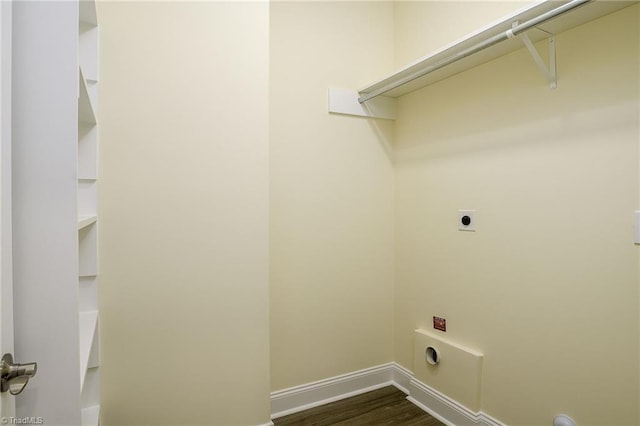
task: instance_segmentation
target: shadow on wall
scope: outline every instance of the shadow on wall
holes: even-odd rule
[[[429,158],[475,154],[482,150],[500,150],[517,148],[519,144],[529,144],[533,137],[536,144],[555,143],[558,134],[565,134],[571,129],[571,143],[579,143],[582,137],[609,128],[620,128],[636,121],[632,106],[637,104],[638,87],[633,91],[619,82],[637,80],[639,69],[637,61],[618,52],[603,40],[624,36],[625,28],[614,28],[595,21],[588,30],[581,28],[556,36],[559,81],[557,90],[550,89],[525,49],[521,50],[400,98],[398,104],[398,120],[400,131],[396,136],[395,148],[398,161],[402,163],[419,162]],[[596,43],[581,43],[586,31],[600,33]],[[401,131],[405,126],[404,120],[410,120],[414,131],[409,135]],[[420,111],[420,120],[416,121],[417,114],[410,111]],[[546,47],[541,43],[538,47],[541,52]],[[452,116],[458,117],[458,121],[452,121]],[[514,133],[523,138],[513,138]],[[478,139],[485,140],[481,145]]]

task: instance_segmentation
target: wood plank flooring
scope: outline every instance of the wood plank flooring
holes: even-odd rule
[[[442,426],[442,423],[405,399],[406,395],[393,386],[384,388],[286,416],[273,420],[275,426],[290,426],[294,425],[317,426],[327,426],[331,425],[352,426],[390,425],[399,426]]]

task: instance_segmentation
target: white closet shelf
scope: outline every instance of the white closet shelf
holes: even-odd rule
[[[97,221],[97,216],[93,215],[91,216],[80,216],[78,219],[78,230],[82,229],[91,225]]]
[[[97,277],[97,274],[95,273],[88,273],[86,274],[79,274],[79,278],[93,278]]]
[[[96,6],[94,0],[79,0],[79,22],[86,25],[97,26],[98,21],[97,20]]]
[[[375,114],[374,110],[378,106],[371,104],[374,108],[366,107],[363,112],[353,103],[368,104],[378,96],[382,99],[399,97],[522,48],[526,45],[525,39],[535,42],[544,39],[551,39],[553,35],[638,3],[631,0],[565,0],[561,1],[543,0],[524,8],[476,31],[459,40],[423,57],[392,74],[356,91],[352,90],[348,100],[336,89],[329,89],[329,112],[383,118],[391,118]],[[394,115],[393,111],[384,110],[387,115]],[[335,101],[340,97],[345,100]]]
[[[359,90],[360,95],[369,94],[400,81],[414,74],[437,66],[439,62],[456,55],[492,37],[512,29],[514,23],[524,23],[564,5],[568,5],[572,1],[551,1],[547,0],[530,6],[476,31],[460,40],[418,60],[395,73]],[[387,92],[383,95],[395,98],[413,91],[522,48],[523,44],[517,37],[513,37],[489,47],[415,79]],[[535,42],[593,20],[637,3],[637,1],[620,1],[595,0],[585,3],[559,16],[532,28],[528,33],[531,41]]]
[[[82,68],[79,68],[79,87],[78,112],[78,119],[80,123],[94,125],[97,123],[94,106],[88,85],[83,73]]]
[[[89,365],[97,329],[98,315],[98,311],[91,311],[87,312],[80,312],[79,318],[80,362],[81,388],[82,389],[84,385],[87,369]]]
[[[85,408],[81,410],[81,426],[98,426],[99,422],[100,406],[92,406]]]

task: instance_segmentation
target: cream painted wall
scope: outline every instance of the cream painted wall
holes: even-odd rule
[[[548,425],[560,411],[571,415],[579,425],[638,425],[638,294],[639,272],[638,248],[633,243],[633,211],[639,207],[639,167],[638,6],[557,35],[559,88],[551,91],[524,49],[401,98],[395,132],[396,178],[396,218],[395,359],[405,367],[413,367],[412,330],[419,327],[430,329],[432,315],[447,317],[447,338],[484,353],[482,410],[509,425]],[[477,209],[477,233],[457,231],[457,209]],[[396,19],[396,40],[412,39],[413,25],[403,25],[402,16],[416,17],[406,10]],[[428,28],[429,15],[422,16]]]
[[[99,2],[101,54],[100,107],[100,296],[101,322],[102,425],[253,425],[269,423],[268,166],[268,2]]]
[[[272,389],[277,390],[318,380],[392,361],[393,227],[393,174],[389,151],[393,123],[327,114],[327,87],[358,88],[393,70],[393,4],[389,2],[272,2],[271,7],[270,82],[270,186],[271,346],[271,367]]]
[[[358,87],[525,4],[521,3],[359,2],[276,2],[267,4],[198,2],[102,3],[99,7],[101,26],[100,134],[101,138],[100,208],[102,425],[220,424],[254,425],[268,422],[270,392],[395,360],[412,369],[412,329],[429,326],[433,314],[448,317],[448,338],[485,352],[482,410],[508,424],[547,425],[558,411],[572,415],[581,424],[638,424],[639,257],[631,241],[631,212],[639,207],[639,7],[558,36],[560,88],[550,92],[526,52],[521,51],[402,98],[395,132],[393,123],[327,114],[326,87]],[[477,208],[480,229],[474,235],[456,231],[458,208]],[[196,374],[184,374],[183,362],[195,365]]]

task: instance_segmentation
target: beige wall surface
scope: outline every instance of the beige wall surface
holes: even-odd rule
[[[268,226],[268,2],[100,2],[98,9],[101,35],[100,122],[100,296],[102,395],[102,425],[255,425],[269,422]]]
[[[393,231],[393,174],[389,151],[392,126],[390,122],[328,114],[327,109],[327,88],[358,88],[393,69],[393,4],[389,2],[272,2],[271,7],[270,86],[270,169],[271,365],[272,389],[279,390],[392,361],[392,339]]]
[[[560,411],[572,415],[581,426],[638,424],[640,261],[632,240],[632,212],[639,207],[639,5],[557,36],[559,88],[552,92],[524,49],[399,99],[399,119],[393,122],[327,114],[327,87],[358,88],[524,5],[528,2],[319,2],[105,2],[99,3],[101,41],[100,112],[100,265],[102,417],[103,425],[255,425],[269,422],[269,390],[279,390],[392,361],[413,369],[413,329],[431,329],[432,315],[447,317],[447,339],[484,353],[481,410],[509,425],[548,425]],[[477,209],[478,231],[468,234],[457,230],[457,209]]]
[[[416,328],[432,329],[432,315],[447,317],[447,338],[483,353],[482,410],[509,425],[549,425],[557,413],[566,412],[581,425],[629,425],[638,423],[638,249],[633,243],[633,211],[639,207],[638,15],[636,6],[556,36],[559,86],[551,91],[524,49],[401,98],[395,130],[396,179],[396,267],[394,340],[396,361],[409,368],[413,367],[412,331]],[[458,209],[477,210],[477,232],[460,232],[457,228]],[[396,19],[396,34],[412,27]],[[411,33],[396,38],[410,39]]]

